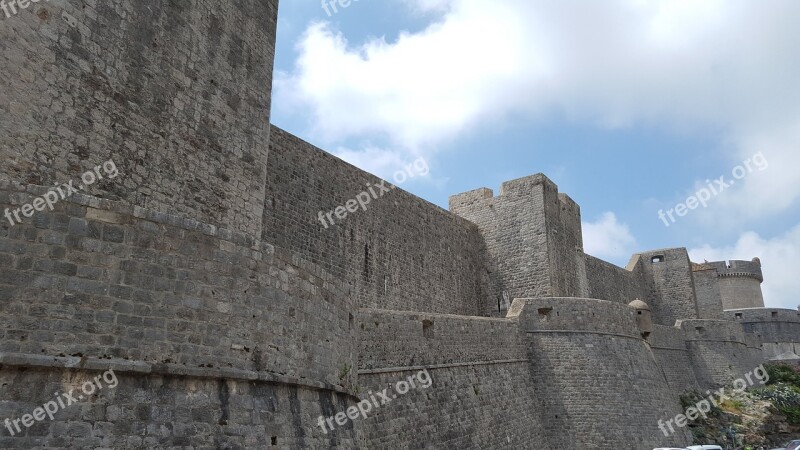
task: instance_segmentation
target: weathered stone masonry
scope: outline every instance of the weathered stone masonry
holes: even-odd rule
[[[762,309],[760,262],[690,263],[685,249],[667,249],[635,254],[625,269],[584,254],[579,206],[542,173],[504,183],[498,196],[486,187],[451,197],[449,212],[397,188],[331,228],[324,228],[317,218],[380,180],[268,124],[278,0],[209,1],[51,0],[0,22],[0,209],[15,208],[104,161],[114,159],[121,174],[15,226],[0,220],[0,419],[18,417],[111,367],[120,383],[12,437],[0,427],[0,448],[460,448],[555,449],[578,447],[636,449],[686,444],[689,436],[663,437],[656,422],[679,413],[678,395],[686,389],[705,389],[743,375],[767,358],[799,359],[800,321],[797,311]],[[403,395],[370,416],[325,433],[317,419],[341,413],[367,395],[425,368],[434,385]]]

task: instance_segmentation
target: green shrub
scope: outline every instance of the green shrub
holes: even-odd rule
[[[680,396],[680,400],[682,408],[684,411],[690,407],[696,407],[698,403],[704,400],[708,400],[707,396],[703,396],[703,395],[696,391],[688,391]],[[707,413],[707,417],[720,417],[723,412],[717,405],[711,404],[711,409],[709,413]]]
[[[800,391],[796,386],[782,384],[778,385],[772,385],[751,391],[757,397],[772,402],[776,409],[786,416],[789,423],[795,425],[800,425]]]
[[[783,383],[790,384],[796,387],[800,388],[800,367],[783,364],[766,364],[765,368],[769,377],[768,385]]]

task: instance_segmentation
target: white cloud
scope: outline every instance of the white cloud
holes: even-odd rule
[[[453,4],[453,0],[414,0],[413,3],[419,10],[425,12],[434,11],[438,12],[445,11]]]
[[[428,27],[416,33],[405,33],[391,43],[380,37],[363,43],[350,42],[328,23],[311,24],[297,45],[298,57],[293,72],[276,74],[274,107],[307,118],[312,133],[321,143],[337,149],[343,141],[382,142],[381,148],[340,149],[339,156],[381,174],[397,163],[421,155],[428,157],[456,136],[493,125],[507,117],[535,119],[556,116],[601,127],[649,126],[684,133],[719,133],[720,153],[728,162],[719,173],[710,173],[701,180],[687,180],[683,197],[659,200],[666,209],[706,184],[704,178],[715,179],[760,151],[770,163],[767,171],[752,173],[685,220],[702,222],[716,231],[740,230],[749,221],[774,217],[797,206],[800,190],[796,172],[800,164],[800,2],[794,0],[751,1],[701,0],[609,0],[597,3],[580,0],[414,0],[406,3],[413,14],[422,12],[432,19]],[[765,274],[765,301],[793,308],[800,281],[791,268],[800,255],[800,226],[781,237],[765,239],[752,232],[743,234],[735,245],[719,248],[703,247],[692,251],[696,260],[748,259],[761,256]],[[608,212],[595,222],[584,224],[586,253],[610,259],[625,258],[638,249],[627,227]]]
[[[800,290],[800,279],[797,275],[797,261],[800,261],[800,225],[798,225],[783,235],[770,239],[763,238],[754,232],[743,233],[734,245],[718,248],[707,245],[689,251],[690,256],[693,261],[749,260],[755,257],[760,257],[764,279],[762,289],[766,306],[796,309],[800,301],[797,295]]]
[[[637,246],[636,240],[631,233],[627,225],[619,222],[615,214],[611,212],[606,212],[595,222],[586,222],[582,223],[583,231],[584,250],[587,254],[604,259],[613,260],[623,258],[628,258],[635,250]]]
[[[771,162],[770,176],[749,178],[709,208],[703,219],[713,222],[734,217],[743,221],[783,210],[800,198],[800,183],[793,182],[792,168],[800,164],[800,57],[800,2],[789,0],[734,2],[719,0],[609,0],[605,2],[525,0],[415,0],[410,8],[432,12],[436,15],[430,26],[420,32],[402,34],[394,43],[378,38],[362,44],[350,43],[328,23],[311,24],[299,43],[296,70],[276,76],[276,106],[307,116],[318,139],[332,145],[350,138],[384,140],[399,154],[437,151],[437,144],[510,115],[523,114],[534,119],[545,114],[556,114],[606,128],[642,124],[684,131],[724,130],[732,166],[760,150]],[[779,193],[777,201],[766,201]]]
[[[354,150],[346,148],[340,148],[332,153],[336,156],[372,174],[391,182],[402,178],[403,174],[397,175],[401,171],[408,178],[423,178],[429,176],[430,170],[427,160],[421,157],[413,160],[400,155],[395,151],[369,146],[361,150]]]

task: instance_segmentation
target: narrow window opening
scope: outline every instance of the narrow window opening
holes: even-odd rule
[[[428,339],[432,339],[434,336],[434,322],[431,320],[423,320],[423,336]]]
[[[662,255],[656,255],[658,256],[653,256],[651,260],[651,263],[660,263],[665,261],[665,257]]]
[[[369,271],[370,262],[369,249],[369,245],[365,243],[364,252],[364,263],[363,274],[365,279],[368,280],[370,276]]]

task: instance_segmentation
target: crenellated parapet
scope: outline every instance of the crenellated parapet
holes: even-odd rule
[[[750,261],[736,260],[727,261],[707,262],[692,265],[692,269],[698,278],[702,280],[709,279],[706,283],[710,286],[705,292],[703,296],[699,296],[701,301],[709,301],[716,296],[718,296],[724,310],[747,308],[764,308],[763,294],[760,286],[764,279],[759,258],[754,258]]]
[[[752,261],[737,260],[703,263],[702,266],[710,266],[717,270],[718,275],[721,277],[750,277],[760,282],[764,282],[760,259],[754,257]]]
[[[497,305],[518,298],[554,296],[578,296],[584,293],[585,273],[583,258],[580,207],[568,196],[559,192],[557,185],[541,173],[504,182],[497,197],[490,189],[482,188],[449,197],[449,208],[451,212],[476,224],[485,243],[484,258],[489,280],[490,299],[487,303],[487,314],[504,315],[506,310],[498,310]]]

